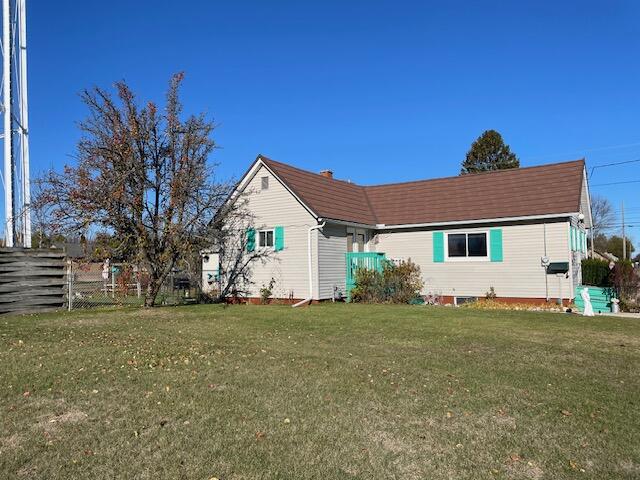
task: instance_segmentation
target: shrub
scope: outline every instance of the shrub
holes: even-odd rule
[[[368,269],[357,269],[355,277],[355,286],[350,293],[352,302],[369,303],[409,303],[418,297],[424,284],[421,277],[419,266],[409,260],[396,264],[386,261],[381,272]]]
[[[497,298],[497,295],[493,286],[491,286],[488,292],[485,293],[485,299],[489,300],[493,300]]]
[[[618,293],[618,297],[620,300],[620,306],[623,311],[635,311],[638,307],[640,292],[640,279],[634,270],[632,262],[628,260],[624,261],[618,261],[611,272],[610,278]]]
[[[622,299],[620,302],[620,307],[621,311],[625,312],[634,313],[640,313],[640,304],[639,302],[627,299]]]
[[[274,287],[275,283],[275,279],[273,277],[265,287],[264,283],[260,289],[260,298],[261,304],[266,304],[270,301],[269,300],[272,295],[272,291]]]
[[[609,262],[605,260],[593,259],[584,259],[582,262],[582,284],[601,287],[608,287],[613,285],[610,279],[610,273]]]
[[[117,278],[117,287],[120,294],[127,296],[130,284],[134,282],[133,271],[132,267],[128,265],[122,265],[120,269],[120,273]]]
[[[351,301],[361,303],[375,303],[382,302],[384,297],[384,285],[382,273],[375,270],[364,268],[358,268],[355,273],[355,285],[350,293]]]

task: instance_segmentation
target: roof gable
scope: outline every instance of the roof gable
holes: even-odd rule
[[[315,212],[319,217],[372,225],[377,223],[376,218],[370,206],[363,187],[341,180],[332,179],[260,156],[260,160],[291,189],[300,200]]]
[[[432,223],[575,213],[580,211],[584,172],[584,160],[444,178],[374,186],[360,186],[349,182],[329,178],[260,156],[256,159],[268,167],[292,192],[299,200],[319,217],[369,225],[406,225]]]

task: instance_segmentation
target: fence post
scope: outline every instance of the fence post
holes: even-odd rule
[[[111,284],[112,294],[112,298],[115,298],[115,270],[113,266],[111,268]]]
[[[68,259],[67,263],[68,265],[67,269],[68,297],[68,311],[72,311],[73,301],[73,276],[72,261]]]
[[[140,278],[141,274],[140,270],[138,266],[134,266],[134,271],[136,278],[136,279],[137,298],[141,298],[141,285]]]

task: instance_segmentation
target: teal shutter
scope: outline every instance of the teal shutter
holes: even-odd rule
[[[569,238],[570,242],[570,250],[572,251],[575,249],[574,244],[574,227],[570,226]]]
[[[280,226],[276,226],[274,229],[274,247],[275,251],[280,251],[284,249],[284,227]]]
[[[253,252],[255,249],[256,244],[255,243],[256,230],[253,228],[247,228],[246,233],[246,248],[247,252]]]
[[[503,262],[503,242],[502,229],[491,229],[489,233],[490,233],[490,258],[491,262]]]
[[[432,233],[433,245],[433,263],[440,263],[444,262],[444,232],[437,231]]]
[[[575,227],[571,227],[571,250],[574,251],[576,250],[576,229]]]

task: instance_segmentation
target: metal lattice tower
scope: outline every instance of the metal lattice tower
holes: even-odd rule
[[[29,137],[28,116],[27,85],[26,0],[2,0],[2,13],[3,17],[2,30],[2,101],[4,156],[4,168],[2,174],[2,183],[4,190],[4,207],[5,212],[4,225],[4,239],[7,247],[20,246],[31,248]]]

